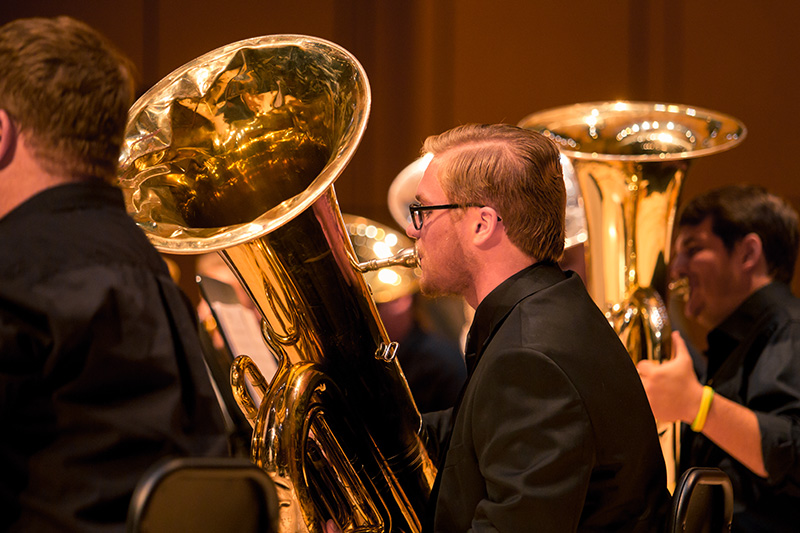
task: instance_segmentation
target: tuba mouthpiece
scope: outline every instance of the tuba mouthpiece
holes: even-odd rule
[[[373,271],[392,266],[402,266],[414,269],[417,265],[417,256],[415,248],[407,248],[390,257],[370,260],[362,263],[358,263],[358,270],[363,273]]]

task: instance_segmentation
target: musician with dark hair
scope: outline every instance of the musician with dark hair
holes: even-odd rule
[[[729,186],[705,193],[689,202],[682,211],[671,270],[675,277],[687,280],[688,292],[685,302],[685,315],[710,331],[707,336],[706,368],[699,380],[684,341],[678,333],[673,333],[674,359],[659,365],[644,360],[638,365],[654,414],[659,420],[685,422],[681,450],[681,467],[708,466],[721,468],[733,481],[735,507],[732,527],[736,531],[796,532],[800,519],[800,300],[793,296],[789,286],[793,273],[800,240],[797,214],[785,201],[757,186]]]
[[[0,27],[0,429],[0,531],[123,531],[131,493],[144,472],[162,457],[182,455],[227,455],[223,420],[204,367],[192,308],[173,281],[163,260],[125,212],[121,191],[108,184],[115,174],[128,110],[134,95],[133,66],[94,30],[75,20],[64,17],[52,19],[21,19]]]
[[[435,155],[419,183],[407,233],[416,240],[423,293],[461,295],[476,311],[466,344],[467,383],[455,408],[425,416],[429,436],[439,444],[438,473],[424,530],[445,532],[482,531],[518,532],[523,531],[658,531],[663,525],[669,497],[666,486],[666,473],[655,424],[633,362],[601,312],[592,301],[578,275],[560,270],[557,264],[564,250],[566,192],[556,144],[538,133],[508,125],[466,125],[427,139],[424,148]]]

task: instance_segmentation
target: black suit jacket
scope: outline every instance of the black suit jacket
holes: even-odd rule
[[[151,465],[167,456],[227,456],[226,428],[203,361],[193,307],[170,277],[163,260],[125,211],[121,191],[98,181],[52,187],[28,200],[0,220],[0,531],[107,533],[124,531],[129,501],[137,482]]]
[[[478,307],[467,347],[470,376],[456,414],[435,495],[435,531],[563,532],[568,531],[653,531],[661,528],[669,502],[664,462],[653,417],[633,362],[599,309],[593,303],[579,277],[550,264],[537,264],[515,275],[495,289]],[[448,416],[426,416],[429,431],[444,437]]]

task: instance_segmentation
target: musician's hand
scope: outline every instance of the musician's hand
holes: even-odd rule
[[[338,526],[335,521],[331,519],[326,522],[325,529],[326,533],[342,533],[342,531]]]
[[[646,360],[640,361],[636,367],[640,375],[652,410],[658,422],[671,422],[679,420],[690,424],[696,415],[700,404],[703,388],[697,378],[694,370],[692,358],[684,341],[678,332],[672,332],[673,355],[671,359],[662,363]]]

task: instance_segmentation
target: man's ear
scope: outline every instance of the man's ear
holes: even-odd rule
[[[486,206],[479,208],[478,217],[473,226],[474,230],[474,237],[476,245],[480,246],[492,243],[496,237],[500,234],[501,226],[500,218],[494,208]]]
[[[763,262],[764,267],[766,268],[766,260],[764,256],[763,243],[759,235],[755,233],[748,233],[737,245],[740,249],[740,254],[741,266],[747,270],[752,270],[758,266],[759,262]]]
[[[7,111],[3,109],[0,109],[0,168],[4,167],[9,163],[10,159],[13,155],[16,137],[16,126]]]

